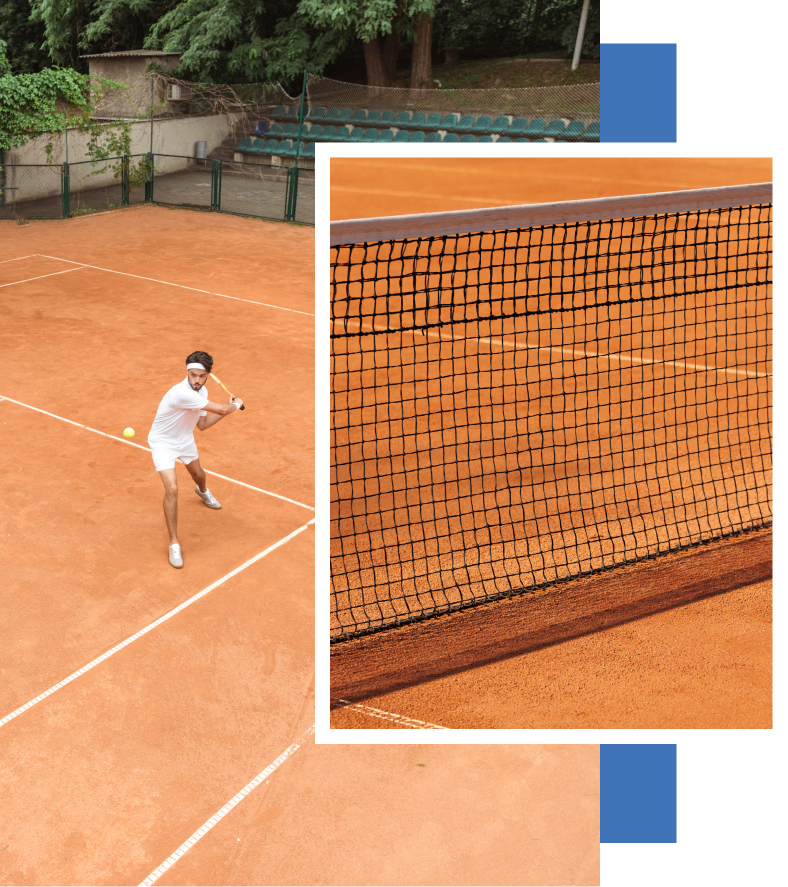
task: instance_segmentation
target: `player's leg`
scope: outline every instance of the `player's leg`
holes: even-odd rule
[[[208,507],[215,509],[221,508],[220,504],[210,492],[207,487],[206,473],[201,466],[198,457],[186,462],[184,457],[181,458],[190,474],[196,483],[195,491],[201,498]]]
[[[207,485],[206,475],[201,465],[198,457],[185,464],[188,471],[197,484],[200,493],[206,493]]]
[[[176,471],[174,466],[171,468],[163,469],[158,472],[163,482],[165,489],[165,494],[163,504],[166,523],[170,538],[170,545],[178,545],[177,530],[177,498],[178,492]]]

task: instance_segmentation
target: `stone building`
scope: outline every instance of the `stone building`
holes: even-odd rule
[[[165,71],[173,71],[179,66],[181,57],[179,53],[150,50],[130,50],[81,56],[88,59],[90,75],[103,77],[118,82],[129,84],[130,88],[126,91],[114,90],[108,93],[97,109],[95,117],[120,118],[134,118],[142,114],[148,114],[151,106],[151,93],[150,78],[145,72],[153,62]],[[159,105],[154,111],[154,117],[177,112],[181,96],[154,96],[154,105]]]

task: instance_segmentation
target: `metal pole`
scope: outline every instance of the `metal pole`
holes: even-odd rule
[[[154,75],[151,71],[151,89],[150,112],[150,154],[152,158],[153,152],[153,111],[154,89]]]
[[[574,70],[578,68],[582,48],[590,0],[584,0],[580,20],[575,49],[571,69]]]

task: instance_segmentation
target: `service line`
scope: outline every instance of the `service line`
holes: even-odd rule
[[[22,284],[45,278],[78,270],[81,270],[83,266],[79,266],[79,267],[67,269],[59,272],[55,272],[31,278],[12,282],[0,285],[0,288],[9,287],[9,286]]]
[[[151,452],[149,448],[126,439],[112,435],[46,411],[42,409],[15,400],[5,396],[0,395],[0,400],[4,400],[78,427],[147,452]],[[314,512],[314,507],[305,504],[276,493],[262,489],[206,469],[204,469],[206,474],[210,474],[233,483],[298,506]]]
[[[227,295],[148,277],[87,264],[75,262],[58,257],[54,257],[43,254],[37,254],[38,256],[72,264],[77,264],[83,267],[135,278],[197,292],[249,303],[310,317],[314,317],[314,314],[267,303]]]
[[[157,881],[165,872],[233,809],[239,802],[264,781],[289,757],[305,744],[315,731],[315,725],[312,725],[297,741],[293,743],[264,770],[250,782],[198,829],[172,854],[141,883],[138,887],[149,887]]]
[[[235,576],[303,532],[314,523],[315,518],[312,519],[224,576],[145,627],[107,651],[70,675],[9,714],[0,720],[0,728],[65,686],[72,682],[132,643],[145,635]]]

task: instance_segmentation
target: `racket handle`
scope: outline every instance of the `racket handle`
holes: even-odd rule
[[[245,409],[245,405],[242,405],[240,408],[241,412],[242,411]]]

